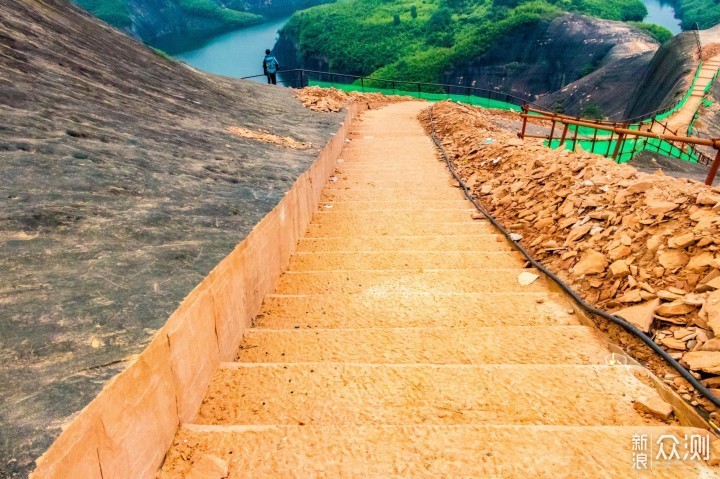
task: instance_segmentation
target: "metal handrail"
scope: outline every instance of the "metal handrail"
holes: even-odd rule
[[[382,82],[391,84],[394,92],[397,85],[408,86],[413,86],[412,90],[400,90],[404,91],[416,91],[421,96],[424,88],[426,93],[436,95],[437,91],[427,91],[433,89],[442,89],[447,95],[451,95],[452,89],[466,90],[468,96],[484,97],[490,100],[494,97],[503,99],[507,103],[516,105],[526,112],[536,111],[542,115],[551,114],[527,99],[510,94],[488,89],[468,86],[404,80],[397,80],[367,76],[322,71],[298,68],[278,71],[278,74],[286,74],[299,73],[299,88],[304,87],[310,75],[327,76],[333,85],[338,78],[350,79],[350,84],[360,81],[361,88],[365,89],[365,82]],[[679,132],[671,130],[666,123],[659,122],[654,118],[677,107],[685,97],[684,96],[668,106],[640,116],[623,120],[590,120],[577,116],[557,114],[552,114],[558,121],[567,123],[584,122],[588,127],[592,126],[600,130],[607,130],[601,126],[626,128],[637,127],[638,132],[647,121],[652,119],[651,128],[657,124],[663,127],[663,133],[672,132],[677,138]],[[710,166],[714,163],[713,159],[697,149],[694,145],[686,143],[679,150],[690,158],[695,157],[699,163]],[[281,79],[277,82],[292,86],[295,82]],[[241,79],[251,79],[263,77],[264,75],[245,76]],[[696,30],[696,39],[700,50],[699,36]],[[671,140],[671,146],[677,147]],[[592,139],[595,143],[597,135]],[[686,147],[689,151],[685,152]]]
[[[623,151],[626,142],[631,140],[633,146],[630,157],[634,155],[639,142],[646,145],[649,140],[654,139],[666,142],[679,152],[673,155],[670,149],[667,153],[682,159],[684,155],[689,160],[694,160],[699,163],[710,167],[705,184],[712,185],[720,164],[720,138],[708,139],[681,135],[664,124],[659,123],[664,129],[660,132],[636,130],[630,129],[628,124],[607,122],[603,123],[593,122],[530,108],[525,106],[521,115],[523,121],[519,137],[541,138],[549,141],[548,145],[552,147],[552,142],[558,139],[554,137],[555,126],[556,122],[563,125],[562,135],[559,139],[559,145],[564,146],[566,141],[570,141],[574,152],[579,141],[584,141],[578,135],[580,126],[593,129],[597,132],[592,136],[590,151],[595,153],[595,144],[607,141],[607,151],[601,154],[618,162],[628,153]],[[552,127],[549,135],[533,134],[526,133],[526,126],[529,119],[552,122]],[[698,145],[713,147],[717,152],[714,160],[697,148]],[[598,139],[597,130],[610,132],[610,138]],[[614,135],[618,135],[615,139],[615,147],[611,154],[611,147]],[[664,145],[654,145],[659,154]],[[568,139],[568,133],[574,133],[574,137]],[[573,132],[571,126],[575,127]]]
[[[422,93],[423,87],[430,87],[448,89],[464,89],[478,96],[483,96],[491,100],[493,96],[500,96],[513,102],[507,102],[519,106],[526,104],[542,109],[543,108],[528,99],[490,89],[468,86],[426,82],[420,82],[405,80],[397,80],[375,77],[298,68],[278,71],[279,74],[300,73],[300,82],[297,87],[301,88],[306,85],[305,79],[308,74],[329,76],[331,83],[338,78],[350,78],[354,81],[361,81],[361,85],[366,81],[373,81],[390,83],[394,85],[412,85],[418,87],[418,92]],[[665,113],[677,107],[684,100],[681,98],[670,105],[635,117],[610,121],[613,123],[639,124]],[[242,77],[240,79],[253,79],[265,76],[261,74]],[[278,83],[292,84],[292,81],[284,80],[279,80]]]
[[[490,99],[494,96],[503,98],[508,103],[520,106],[527,104],[538,106],[527,98],[523,98],[512,94],[500,92],[494,90],[470,86],[446,84],[429,82],[421,82],[406,80],[397,80],[367,76],[322,71],[306,69],[279,70],[277,74],[300,73],[301,78],[299,87],[305,87],[305,78],[309,75],[320,75],[330,77],[332,83],[337,78],[351,78],[353,82],[360,81],[363,86],[365,82],[383,82],[393,84],[393,86],[400,85],[404,86],[409,85],[418,88],[411,91],[431,94],[437,92],[427,91],[433,88],[438,88],[447,89],[449,95],[450,89],[461,89],[470,92],[475,96],[480,96]],[[262,77],[265,75],[250,75],[240,79],[253,79]],[[291,81],[285,80],[279,80],[279,83],[292,83]],[[412,90],[402,90],[400,91],[410,91]]]
[[[702,44],[700,39],[699,30],[699,26],[697,22],[694,22],[691,30],[694,32],[696,40],[696,44],[698,49],[698,56],[699,60],[702,60]]]

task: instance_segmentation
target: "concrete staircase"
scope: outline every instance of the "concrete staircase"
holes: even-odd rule
[[[717,477],[712,469],[698,461],[655,461],[649,471],[633,471],[632,436],[647,434],[650,441],[662,434],[706,434],[700,430],[663,423],[634,409],[632,401],[654,392],[643,368],[605,365],[609,350],[593,329],[583,326],[569,301],[542,277],[527,287],[517,283],[525,263],[485,220],[473,220],[471,206],[449,182],[449,176],[416,118],[426,103],[400,103],[366,113],[356,127],[335,178],[327,186],[315,218],[273,295],[268,296],[254,328],[248,332],[234,363],[223,363],[211,382],[195,423],[182,426],[158,477],[220,477],[225,466],[231,478],[349,477],[368,478],[411,477],[546,478]]]

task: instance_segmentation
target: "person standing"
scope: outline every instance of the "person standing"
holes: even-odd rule
[[[266,49],[266,55],[263,61],[263,68],[265,76],[267,76],[268,80],[268,84],[277,85],[277,73],[279,69],[279,64],[277,60],[271,53],[271,49]]]

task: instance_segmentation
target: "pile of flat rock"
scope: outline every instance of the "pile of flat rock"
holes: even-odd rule
[[[440,103],[433,109],[436,127],[459,172],[476,196],[506,227],[522,236],[535,257],[565,280],[590,303],[625,318],[647,334],[711,388],[720,388],[720,190],[692,180],[672,178],[659,171],[652,175],[639,172],[630,165],[618,165],[598,155],[549,149],[539,140],[520,140],[513,131],[496,126],[492,112],[465,108],[451,103]],[[670,374],[665,378],[693,403],[704,401],[692,395],[692,389],[687,382]],[[712,409],[706,400],[702,405]]]
[[[302,102],[305,107],[317,112],[339,112],[346,106],[354,102],[360,101],[370,103],[387,103],[403,101],[411,101],[415,98],[405,96],[393,95],[386,95],[379,93],[374,93],[348,92],[333,88],[324,88],[313,86],[298,90],[296,97]]]

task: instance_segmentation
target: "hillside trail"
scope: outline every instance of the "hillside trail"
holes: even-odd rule
[[[712,80],[715,74],[720,68],[720,55],[717,55],[704,62],[690,96],[682,108],[681,108],[670,116],[665,123],[669,129],[682,135],[686,135],[696,113],[701,105],[705,90]],[[651,131],[657,133],[662,133],[664,129],[661,123],[656,123]]]
[[[718,477],[703,461],[650,461],[651,470],[632,471],[635,438],[645,437],[651,449],[662,435],[684,438],[707,431],[662,422],[636,410],[632,401],[656,394],[646,370],[638,366],[608,365],[609,348],[561,292],[542,276],[527,286],[519,284],[518,275],[526,271],[523,260],[485,219],[475,219],[474,209],[455,186],[417,117],[428,103],[402,102],[366,112],[355,125],[336,174],[326,185],[316,214],[274,293],[267,296],[261,313],[245,337],[234,362],[222,364],[213,377],[195,421],[180,428],[158,477],[275,478],[294,477],[423,478],[474,477],[495,478],[658,477],[669,478]]]

